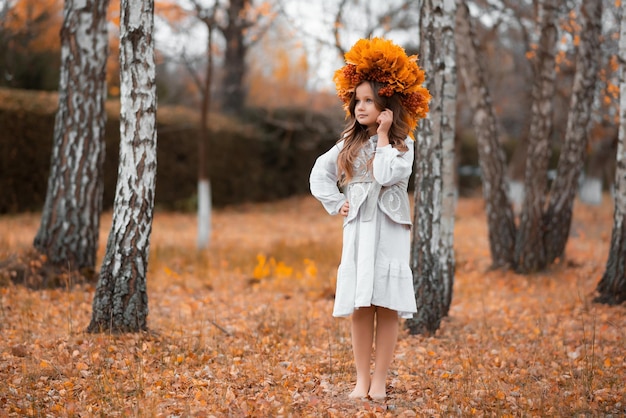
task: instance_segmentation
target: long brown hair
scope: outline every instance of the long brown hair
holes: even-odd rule
[[[339,141],[344,140],[344,145],[338,156],[338,168],[342,176],[340,180],[340,184],[346,184],[353,178],[353,166],[361,147],[370,137],[366,127],[362,125],[355,118],[356,95],[353,91],[349,104],[349,119]],[[405,140],[409,133],[409,126],[405,121],[406,110],[402,104],[399,94],[395,93],[391,97],[380,96],[378,92],[380,88],[384,87],[384,84],[372,81],[363,81],[370,84],[374,97],[374,104],[379,111],[386,109],[390,109],[393,113],[393,120],[388,134],[390,144],[395,148],[402,152],[406,152],[408,149]],[[367,164],[371,164],[370,160]]]

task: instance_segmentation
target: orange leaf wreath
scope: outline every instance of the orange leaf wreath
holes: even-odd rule
[[[428,90],[422,86],[425,79],[424,71],[417,65],[417,55],[408,56],[403,48],[386,39],[380,38],[360,39],[345,55],[346,65],[336,71],[333,79],[336,85],[337,94],[343,102],[346,111],[357,86],[365,80],[379,82],[385,85],[377,93],[382,96],[389,97],[395,93],[399,94],[408,114],[406,121],[410,127],[411,133],[415,129],[418,120],[425,117],[429,109],[429,103],[431,96]]]

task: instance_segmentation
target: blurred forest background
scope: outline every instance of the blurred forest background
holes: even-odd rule
[[[335,141],[343,125],[343,114],[331,83],[333,71],[341,65],[342,55],[359,36],[386,36],[401,44],[412,54],[419,48],[419,2],[393,0],[385,3],[329,0],[314,3],[295,0],[256,2],[239,1],[223,2],[208,16],[210,1],[156,1],[155,32],[157,53],[158,125],[158,154],[157,207],[180,210],[195,209],[198,154],[197,147],[203,100],[210,94],[210,108],[207,165],[213,188],[213,201],[216,206],[250,201],[271,200],[308,192],[308,173],[314,159]],[[0,213],[41,210],[45,196],[59,76],[62,0],[7,0],[0,2],[0,191]],[[538,43],[537,6],[534,2],[476,0],[468,3],[475,24],[480,56],[484,64],[503,147],[507,155],[508,174],[512,184],[523,179],[526,141],[529,129],[533,59]],[[614,2],[607,2],[602,20],[602,51],[585,156],[585,170],[580,182],[583,200],[599,204],[602,189],[607,190],[612,186],[617,136],[617,84],[618,10]],[[575,48],[579,40],[580,1],[560,2],[558,18],[558,43],[550,169],[555,169],[564,134],[574,74]],[[116,178],[119,135],[119,70],[118,45],[119,5],[112,1],[109,11],[110,51],[107,64],[108,91],[104,207],[112,206]],[[459,82],[456,131],[456,164],[461,195],[473,194],[481,186],[472,116],[463,87]],[[210,55],[212,74],[207,73]]]

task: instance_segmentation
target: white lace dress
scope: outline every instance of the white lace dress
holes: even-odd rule
[[[355,164],[354,179],[347,185],[345,194],[336,186],[339,175],[337,167],[337,157],[343,145],[343,140],[317,159],[310,176],[311,192],[332,216],[337,214],[346,200],[350,201],[350,212],[344,221],[342,258],[338,271],[333,317],[348,317],[358,307],[379,306],[396,310],[401,318],[410,318],[417,311],[410,263],[410,217],[408,204],[407,185],[413,167],[414,145],[411,139],[407,137],[408,152],[401,152],[390,146],[376,148],[377,137],[373,136],[364,146]],[[371,170],[367,171],[367,160],[375,153]]]

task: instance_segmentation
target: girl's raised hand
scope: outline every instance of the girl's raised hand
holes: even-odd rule
[[[350,202],[346,201],[341,208],[339,212],[344,217],[348,215],[349,211],[349,203]]]
[[[393,120],[393,112],[389,109],[384,109],[378,116],[376,121],[378,124],[377,133],[379,137],[378,145],[383,146],[388,144],[388,134],[392,124]]]

